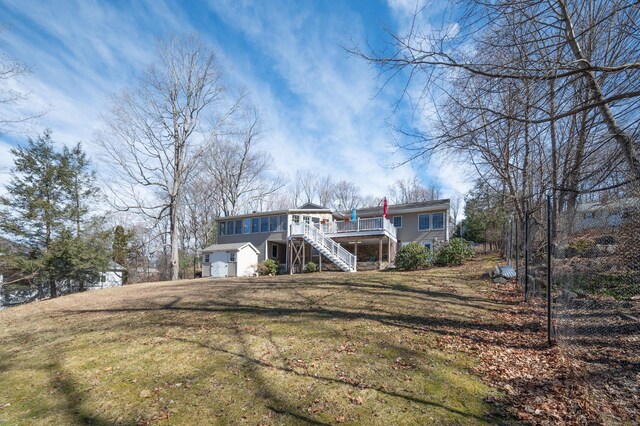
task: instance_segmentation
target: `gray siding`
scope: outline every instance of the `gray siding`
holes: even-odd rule
[[[444,210],[440,211],[436,211],[420,213],[407,213],[390,215],[391,221],[394,216],[402,216],[402,227],[397,229],[397,239],[403,243],[414,242],[420,242],[424,240],[431,240],[446,241],[447,237],[446,232],[446,223],[444,224],[445,228],[441,230],[433,230],[433,229],[421,231],[418,228],[419,222],[417,217],[421,214],[444,213],[445,223],[447,220],[447,211]]]

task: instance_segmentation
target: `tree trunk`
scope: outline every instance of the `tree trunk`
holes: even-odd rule
[[[177,202],[177,196],[171,199],[170,216],[170,243],[171,245],[170,258],[171,280],[179,280],[179,229],[178,225]]]
[[[604,102],[605,97],[594,73],[588,69],[590,65],[581,48],[576,38],[571,19],[568,12],[566,4],[564,0],[558,0],[561,17],[565,24],[565,31],[568,43],[579,65],[585,69],[583,74],[587,82],[589,88],[595,101],[599,103],[598,110],[609,132],[621,149],[632,175],[636,179],[640,179],[640,159],[638,155],[637,149],[632,139],[618,124],[608,104]]]

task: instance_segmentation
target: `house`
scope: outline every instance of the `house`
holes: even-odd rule
[[[259,251],[251,242],[242,242],[238,243],[216,244],[203,249],[202,277],[223,277],[252,276],[257,273],[257,268]]]
[[[388,216],[384,217],[383,206],[356,210],[354,219],[353,212],[335,212],[330,209],[310,203],[295,209],[261,212],[217,218],[218,245],[250,243],[258,250],[258,262],[273,258],[291,273],[302,271],[307,262],[312,261],[318,264],[329,261],[342,270],[352,272],[356,271],[358,262],[393,262],[398,248],[411,242],[417,242],[429,248],[435,248],[438,244],[448,241],[453,231],[449,218],[449,199],[394,205],[388,205]],[[203,270],[205,265],[210,266],[203,255]]]
[[[586,231],[599,228],[614,228],[619,226],[627,220],[636,215],[640,204],[640,200],[636,197],[627,197],[620,199],[608,199],[603,201],[593,202],[578,203],[575,209],[575,213],[572,215],[568,212],[563,212],[567,220],[573,221],[573,230],[577,232]]]
[[[122,286],[124,281],[123,279],[126,272],[126,268],[119,264],[113,261],[110,261],[107,268],[104,272],[99,272],[99,280],[86,286],[89,289],[97,289],[113,287],[118,286]]]

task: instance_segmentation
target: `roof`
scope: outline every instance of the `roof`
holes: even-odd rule
[[[316,208],[312,203],[307,203],[299,208],[284,210],[280,210],[259,212],[247,213],[238,215],[224,216],[216,218],[216,221],[221,222],[221,221],[238,220],[247,218],[251,218],[267,216],[272,216],[293,214],[314,213],[326,213],[331,214],[333,210],[319,206]]]
[[[109,261],[108,267],[107,270],[113,271],[111,270],[120,271],[124,271],[127,269],[114,261]]]
[[[390,205],[388,205],[389,214],[391,215],[404,212],[406,213],[410,212],[431,211],[441,209],[448,209],[450,204],[450,199],[440,199],[438,200],[431,200],[429,201]],[[382,215],[383,210],[383,206],[379,204],[379,206],[356,209],[358,216],[375,215]],[[338,213],[344,216],[351,216],[351,210],[345,211]]]
[[[260,253],[258,249],[252,244],[247,242],[242,242],[238,243],[215,244],[205,248],[202,252],[208,252],[231,251],[239,251],[245,247],[248,246],[258,254]]]
[[[297,208],[299,209],[297,210],[328,210],[328,208],[326,207],[321,206],[317,204],[309,202],[306,203],[301,206]]]

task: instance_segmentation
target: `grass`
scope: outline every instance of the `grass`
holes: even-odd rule
[[[288,276],[183,281],[135,285],[67,296],[0,311],[0,424],[38,424],[57,425],[80,424],[263,424],[491,424],[505,422],[484,399],[496,393],[468,371],[477,361],[463,354],[439,349],[436,340],[438,336],[486,326],[490,311],[501,308],[486,298],[478,277],[481,265],[477,262],[463,268],[437,268],[416,272],[317,273]]]

